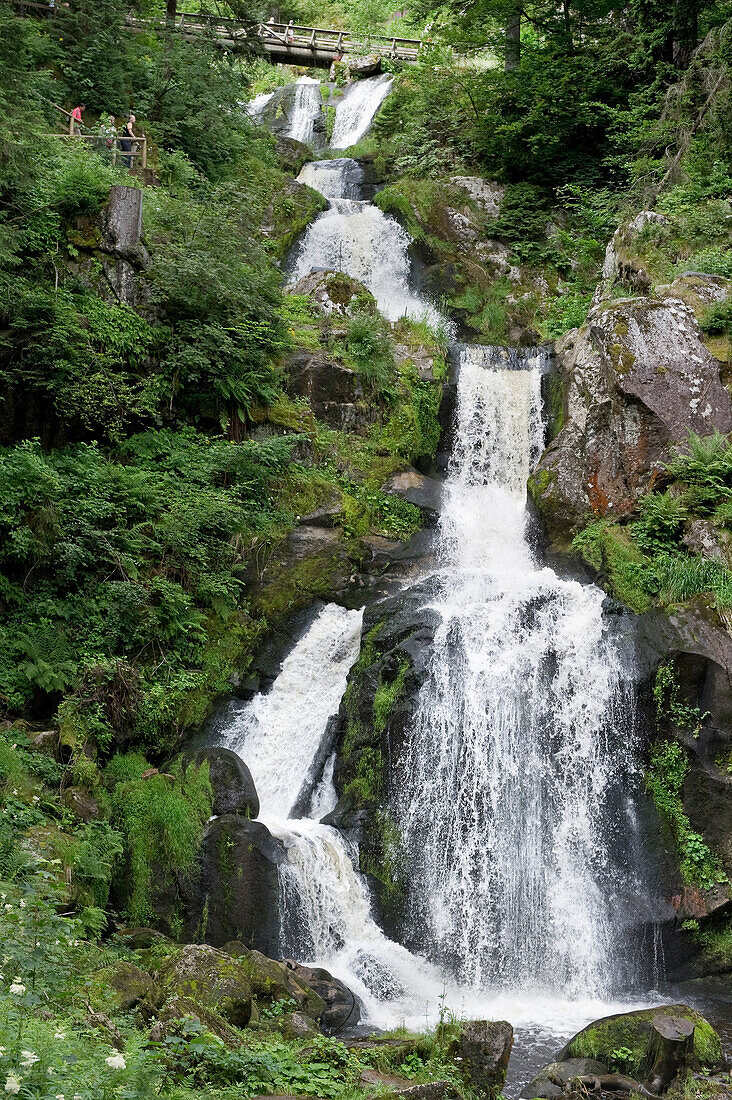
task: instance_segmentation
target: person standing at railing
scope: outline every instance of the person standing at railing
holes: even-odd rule
[[[75,136],[81,136],[82,128],[82,113],[87,108],[83,103],[78,106],[74,107],[71,113],[70,117],[72,121],[73,131],[72,131]]]
[[[134,124],[136,119],[134,114],[130,114],[128,121],[123,129],[119,144],[123,154],[131,154],[135,147],[136,136],[134,133]],[[133,157],[130,155],[125,156],[123,155],[121,160],[131,170]]]
[[[285,37],[287,44],[292,44],[294,41],[294,20],[291,19],[288,24]]]

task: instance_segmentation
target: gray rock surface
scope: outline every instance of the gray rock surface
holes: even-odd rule
[[[460,1036],[451,1043],[448,1054],[456,1063],[460,1073],[468,1085],[479,1097],[494,1098],[502,1093],[513,1043],[513,1027],[505,1021],[471,1021],[462,1025]]]
[[[586,325],[565,337],[557,346],[557,357],[565,388],[564,427],[550,445],[534,473],[531,489],[555,548],[565,549],[588,515],[621,517],[632,511],[639,496],[653,486],[676,444],[684,443],[689,429],[703,435],[732,429],[732,402],[720,379],[719,364],[705,347],[692,308],[679,299],[644,298],[605,302],[591,311]]]
[[[553,1062],[542,1068],[529,1084],[525,1086],[520,1095],[528,1100],[539,1097],[543,1100],[552,1100],[563,1095],[566,1085],[576,1077],[595,1075],[602,1075],[608,1073],[608,1067],[597,1060],[573,1058],[562,1062]]]

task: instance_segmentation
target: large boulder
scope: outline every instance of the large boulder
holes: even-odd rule
[[[92,1010],[108,1012],[113,1009],[117,1011],[126,1012],[139,1008],[143,1014],[150,1013],[160,1003],[162,995],[161,990],[150,974],[130,962],[119,961],[96,972],[86,985],[85,991],[88,1005]]]
[[[245,967],[233,957],[206,944],[190,944],[183,947],[177,955],[166,960],[156,975],[167,1005],[180,998],[217,1014],[236,1027],[245,1027],[251,1020],[254,1002],[252,987]]]
[[[217,816],[228,814],[241,814],[254,819],[259,815],[259,801],[254,782],[248,767],[236,753],[228,749],[220,747],[209,747],[181,754],[181,759],[184,770],[191,766],[197,769],[206,763],[209,769],[209,777],[213,793],[212,813]]]
[[[554,1100],[564,1094],[566,1086],[576,1078],[590,1075],[601,1076],[608,1072],[608,1066],[594,1059],[569,1059],[562,1062],[553,1062],[542,1068],[529,1084],[525,1086],[520,1095],[528,1100]]]
[[[684,443],[690,429],[701,435],[732,430],[732,400],[721,382],[719,364],[704,345],[692,308],[679,299],[644,298],[604,302],[591,311],[584,327],[569,334],[557,346],[557,358],[564,388],[563,428],[548,447],[531,479],[531,490],[554,548],[566,551],[573,535],[585,524],[587,515],[623,517],[633,510],[639,497],[654,486],[675,445]]]
[[[187,936],[218,947],[234,939],[270,955],[277,953],[280,928],[278,866],[286,857],[283,845],[273,837],[262,823],[248,820],[240,815],[228,814],[212,820],[205,833],[198,862],[198,874],[189,885],[186,926]]]
[[[505,1021],[471,1021],[461,1026],[459,1035],[451,1042],[448,1053],[457,1064],[461,1075],[472,1091],[480,1097],[494,1099],[502,1093],[513,1043],[513,1027]]]
[[[606,1017],[592,1023],[573,1036],[557,1056],[557,1061],[564,1062],[570,1059],[591,1058],[612,1066],[617,1064],[618,1057],[616,1052],[623,1050],[630,1052],[623,1059],[622,1069],[636,1077],[642,1076],[647,1068],[648,1043],[651,1036],[654,1017],[661,1015],[683,1018],[694,1022],[694,1055],[699,1066],[715,1069],[722,1062],[722,1048],[719,1036],[709,1023],[695,1010],[687,1005],[677,1004],[660,1006]]]
[[[338,430],[352,430],[376,417],[375,412],[371,416],[362,408],[364,393],[357,373],[339,363],[324,351],[313,351],[299,349],[290,356],[286,366],[288,392],[294,396],[306,398],[317,419]]]
[[[305,966],[288,959],[283,962],[287,968],[298,979],[321,998],[325,1006],[320,1017],[321,1030],[327,1034],[334,1034],[346,1027],[353,1027],[360,1022],[361,1007],[353,992],[342,982],[324,969]]]
[[[382,486],[382,491],[396,496],[420,508],[427,519],[432,519],[439,513],[442,489],[441,483],[410,468],[395,474]]]
[[[324,998],[312,981],[306,980],[305,975],[309,973],[309,968],[292,965],[289,960],[283,962],[268,958],[256,950],[248,950],[240,943],[235,941],[225,945],[224,950],[236,958],[247,974],[253,991],[259,1002],[265,1001],[275,1005],[290,1005],[300,1012],[318,1021],[323,1018],[327,1006]]]
[[[363,284],[345,273],[334,271],[314,271],[303,277],[290,288],[289,292],[294,295],[308,296],[323,316],[347,316],[356,309],[376,312],[376,302],[372,294]]]

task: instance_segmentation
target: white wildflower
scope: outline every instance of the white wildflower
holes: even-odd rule
[[[18,903],[20,909],[27,907],[26,906],[26,904],[25,900],[21,898]]]
[[[12,910],[13,907],[12,904],[5,904],[4,908],[7,912],[8,911]]]
[[[56,1100],[65,1100],[65,1096],[61,1093],[62,1094],[56,1094],[55,1099]]]
[[[126,1062],[123,1054],[119,1053],[110,1056],[105,1059],[107,1065],[112,1069],[126,1069]]]
[[[21,1084],[21,1080],[15,1073],[9,1073],[7,1076],[4,1089],[7,1094],[15,1095],[19,1093]]]
[[[49,1066],[47,1069],[47,1075],[49,1076],[53,1076],[55,1072],[55,1070],[53,1066]]]
[[[54,1038],[62,1040],[66,1039],[66,1034],[63,1030],[59,1030],[54,1033]]]
[[[9,987],[9,992],[14,995],[21,996],[26,993],[26,987],[22,982],[14,981]]]
[[[21,1052],[23,1059],[20,1064],[24,1068],[29,1068],[39,1061],[39,1056],[32,1051],[28,1050],[22,1050]]]

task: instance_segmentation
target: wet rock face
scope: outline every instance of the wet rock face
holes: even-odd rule
[[[478,1096],[491,1100],[501,1094],[513,1044],[513,1028],[508,1022],[472,1021],[462,1026],[460,1035],[450,1046],[449,1055],[456,1063],[466,1083]]]
[[[732,402],[720,379],[719,364],[705,347],[692,308],[679,298],[614,300],[593,309],[584,328],[569,334],[557,346],[558,363],[565,383],[564,426],[542,458],[532,478],[532,493],[545,521],[550,539],[557,549],[566,549],[574,533],[583,526],[587,516],[623,516],[633,510],[639,496],[653,486],[674,445],[684,442],[689,429],[703,435],[732,429]]]
[[[185,927],[187,939],[200,939],[217,947],[235,939],[270,956],[277,953],[279,936],[279,891],[277,865],[286,859],[283,845],[273,837],[262,823],[248,820],[240,815],[228,814],[213,820],[205,834],[199,859],[199,872],[195,880],[188,884]]]

